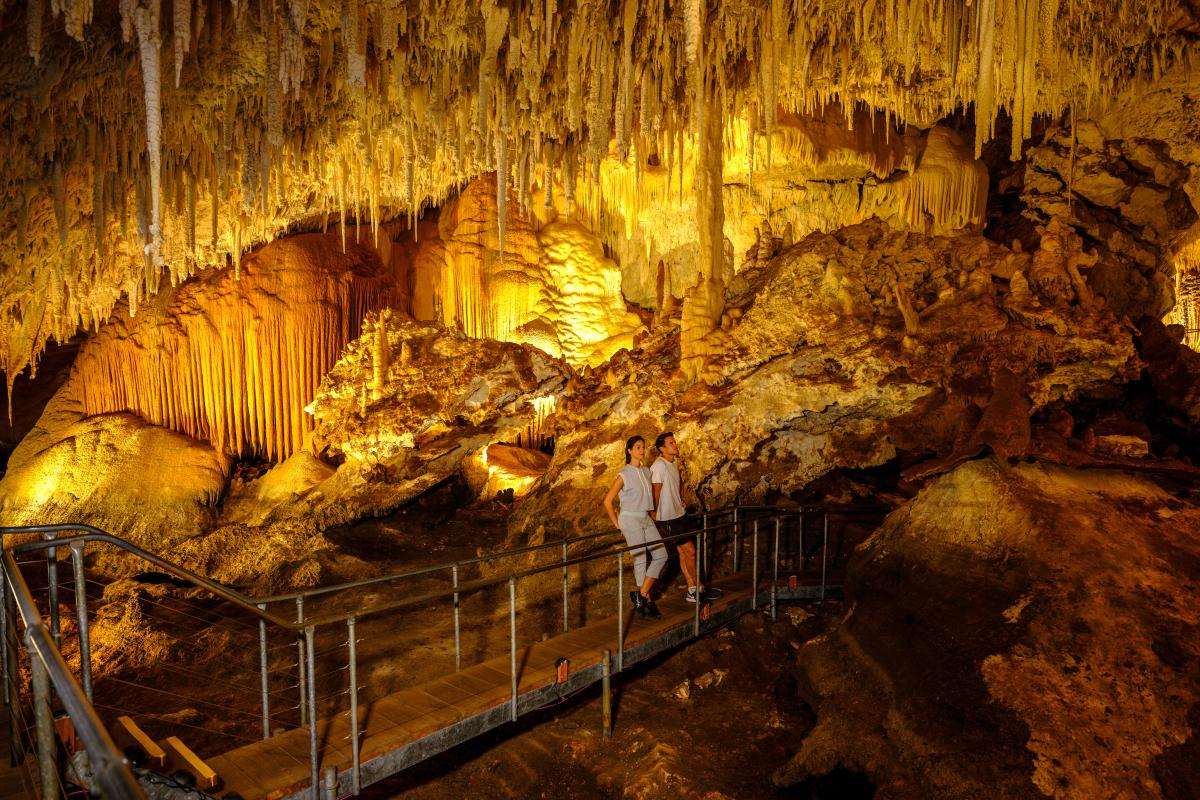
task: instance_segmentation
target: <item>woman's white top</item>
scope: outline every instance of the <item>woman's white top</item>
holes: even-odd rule
[[[619,500],[621,513],[631,513],[648,512],[654,510],[654,504],[650,470],[644,467],[635,467],[631,465],[625,465],[620,472],[623,482],[619,495]]]

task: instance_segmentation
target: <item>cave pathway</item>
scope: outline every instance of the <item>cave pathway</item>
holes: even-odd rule
[[[350,650],[350,708],[319,714],[314,690],[299,698],[316,725],[300,725],[203,760],[166,765],[206,776],[206,790],[225,796],[235,793],[246,800],[276,800],[344,796],[535,710],[564,701],[573,694],[761,608],[775,617],[779,601],[821,598],[840,587],[842,562],[849,550],[844,534],[830,537],[829,516],[861,516],[863,508],[788,509],[744,506],[704,515],[700,551],[724,596],[698,607],[673,591],[659,601],[662,618],[637,617],[623,595],[624,549],[614,531],[481,556],[476,563],[562,546],[561,562],[487,575],[472,583],[458,583],[459,561],[455,565],[453,590],[373,607],[289,622],[266,610],[268,601],[299,600],[339,588],[327,587],[278,598],[250,598],[104,533],[84,526],[45,526],[20,532],[40,532],[47,540],[16,545],[3,553],[4,583],[22,609],[27,632],[46,633],[13,555],[45,549],[54,564],[54,547],[69,546],[81,582],[84,545],[96,541],[114,544],[166,572],[258,616],[264,631],[268,623],[293,630],[308,649],[307,664],[314,664],[313,645],[317,625],[349,624],[349,641],[356,641],[355,616],[417,607],[421,602],[509,586],[507,653],[445,672],[403,689],[359,702],[352,646]],[[564,632],[527,645],[517,640],[517,580],[562,571]],[[572,630],[566,617],[569,566],[583,567],[595,562],[619,565],[604,583],[576,581],[575,592],[616,589],[616,613],[594,613]],[[90,702],[76,723],[86,744],[91,727],[101,725]],[[798,549],[785,544],[781,559],[781,531],[800,520]],[[69,684],[49,670],[58,695],[80,693],[80,684],[69,678]],[[53,590],[47,598],[52,631],[57,635],[59,599]],[[822,534],[804,539],[805,521],[824,518]],[[589,554],[568,559],[566,546],[587,540]],[[7,639],[16,631],[15,616],[2,615]],[[414,652],[387,654],[394,663],[421,656]],[[90,691],[90,667],[81,673],[84,694]],[[112,741],[98,741],[95,749],[112,749]],[[263,704],[264,732],[269,729]],[[75,610],[85,620],[87,608]],[[428,574],[429,567],[409,574]]]

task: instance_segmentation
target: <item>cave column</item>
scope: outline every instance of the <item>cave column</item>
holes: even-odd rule
[[[697,227],[699,232],[698,281],[684,296],[681,323],[681,371],[688,382],[699,380],[706,352],[705,337],[718,327],[724,304],[723,258],[724,254],[722,183],[722,114],[715,97],[716,89],[708,77],[701,77],[696,95],[698,140],[696,170],[694,183]],[[704,75],[703,67],[696,66],[698,74]]]

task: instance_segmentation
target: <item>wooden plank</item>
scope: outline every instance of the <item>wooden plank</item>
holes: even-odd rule
[[[218,786],[219,780],[217,773],[175,736],[169,736],[163,742],[163,748],[167,753],[170,768],[187,770],[195,776],[197,786],[206,789],[214,789]]]
[[[140,747],[146,754],[148,767],[162,769],[166,767],[167,757],[165,750],[143,732],[129,716],[119,716],[114,723],[110,731],[115,743],[120,747],[135,746]]]

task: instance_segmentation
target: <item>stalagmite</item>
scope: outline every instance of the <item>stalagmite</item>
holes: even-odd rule
[[[391,350],[388,338],[387,328],[391,317],[389,310],[385,309],[376,317],[374,334],[374,347],[372,353],[372,365],[373,369],[371,387],[371,398],[373,402],[381,399],[388,382],[389,361]]]

